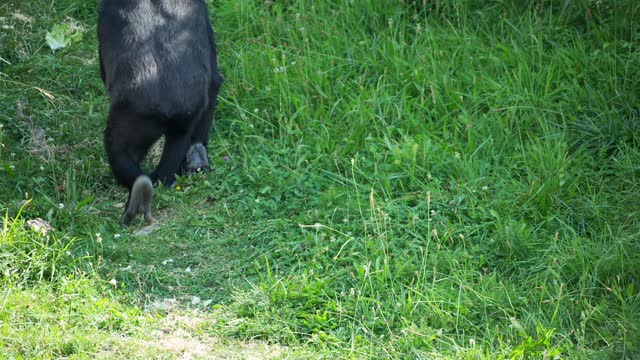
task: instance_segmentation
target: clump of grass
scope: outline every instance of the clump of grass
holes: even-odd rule
[[[60,276],[73,269],[74,259],[70,251],[73,245],[73,240],[64,237],[58,238],[54,232],[43,228],[24,229],[28,227],[18,213],[16,217],[10,219],[6,212],[3,221],[3,228],[0,234],[0,273],[3,283],[23,286],[30,282],[47,280],[54,281]]]

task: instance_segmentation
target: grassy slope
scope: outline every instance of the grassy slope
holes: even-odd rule
[[[268,347],[261,356],[304,357],[307,350],[319,357],[500,357],[633,358],[640,353],[640,251],[638,213],[640,147],[638,133],[640,58],[637,3],[624,1],[614,8],[586,0],[569,7],[523,7],[504,2],[441,1],[439,7],[420,8],[421,2],[347,1],[343,2],[224,0],[213,5],[224,86],[210,152],[213,169],[205,175],[180,180],[179,190],[160,190],[154,198],[159,227],[146,236],[116,226],[125,193],[114,184],[104,160],[100,136],[108,102],[97,74],[94,1],[35,1],[0,4],[0,113],[2,205],[13,218],[26,195],[32,200],[19,219],[46,218],[58,231],[48,241],[22,230],[22,220],[15,221],[0,237],[3,293],[0,303],[0,348],[15,356],[129,356],[156,348],[171,358],[185,349],[166,348],[168,335],[196,341],[207,351],[190,355],[250,357],[252,353],[224,353],[239,339],[265,340],[288,348]],[[54,53],[43,42],[47,29],[72,18],[86,29],[83,40]],[[153,306],[166,298],[180,310]],[[31,23],[13,15],[17,11],[34,19]]]

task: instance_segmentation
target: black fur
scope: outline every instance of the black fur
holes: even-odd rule
[[[111,102],[104,139],[108,160],[114,175],[118,182],[130,190],[128,203],[123,222],[127,223],[138,213],[143,212],[147,220],[151,220],[150,213],[138,210],[150,208],[148,203],[130,203],[139,201],[150,202],[152,197],[144,194],[131,194],[134,182],[145,176],[139,165],[152,145],[164,134],[166,143],[158,166],[149,176],[152,183],[161,182],[167,186],[175,182],[175,175],[183,171],[189,171],[208,165],[206,158],[206,148],[218,92],[223,79],[218,73],[214,37],[205,2],[201,0],[103,0],[98,21],[98,34],[101,77],[107,88]],[[147,190],[146,185],[137,187]]]

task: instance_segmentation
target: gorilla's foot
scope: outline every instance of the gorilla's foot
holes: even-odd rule
[[[207,170],[209,166],[208,158],[206,148],[200,143],[192,144],[187,152],[185,159],[183,163],[183,175],[188,175],[194,172],[198,172],[203,170]]]
[[[153,186],[149,177],[145,175],[140,175],[133,184],[126,208],[121,220],[121,223],[126,226],[130,224],[137,214],[143,214],[144,219],[147,223],[151,223],[153,219],[151,215],[151,203],[153,192]]]

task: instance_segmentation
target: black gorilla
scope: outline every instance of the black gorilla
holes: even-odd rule
[[[129,198],[121,222],[127,226],[138,213],[142,213],[147,222],[152,221],[150,209],[153,184],[159,181],[168,186],[174,182],[176,174],[208,167],[206,148],[218,92],[223,79],[218,72],[214,36],[205,2],[201,0],[103,0],[98,21],[100,73],[109,93],[111,102],[104,138],[109,164],[117,181],[129,189]],[[160,162],[148,178],[142,171],[139,165],[150,148],[164,134],[165,143]]]

